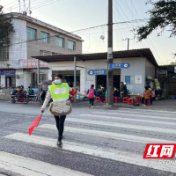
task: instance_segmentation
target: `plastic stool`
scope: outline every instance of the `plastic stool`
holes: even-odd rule
[[[107,103],[107,97],[105,97],[105,99],[104,103],[108,104]]]
[[[118,103],[119,101],[119,97],[113,97],[114,101],[114,103]]]
[[[124,97],[123,99],[123,103],[127,103],[128,101],[128,97]]]
[[[101,98],[100,97],[96,97],[96,98],[95,102],[99,102],[100,103],[101,102]]]
[[[71,97],[70,100],[71,103],[74,103],[75,101],[74,97]]]
[[[150,101],[149,99],[147,105],[153,105],[151,103],[151,99]]]
[[[129,98],[128,101],[128,105],[134,105],[135,103],[135,102],[134,98]]]
[[[142,103],[142,97],[137,97],[137,101],[141,103]]]

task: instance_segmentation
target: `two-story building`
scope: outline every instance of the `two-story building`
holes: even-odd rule
[[[0,79],[1,87],[7,87],[23,85],[26,89],[30,84],[33,88],[37,86],[37,61],[30,56],[40,55],[43,56],[47,55],[70,54],[82,54],[82,39],[78,36],[54,26],[51,25],[34,18],[18,13],[9,13],[5,15],[11,19],[14,28],[14,32],[10,36],[10,46],[4,48],[0,50]],[[40,74],[41,81],[48,78],[47,77],[49,69],[48,68],[48,64],[41,62],[40,65]]]

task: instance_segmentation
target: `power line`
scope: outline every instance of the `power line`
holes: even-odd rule
[[[155,51],[161,63],[163,64],[163,62],[160,57],[156,49],[152,43],[149,37],[148,38]],[[132,1],[132,0],[131,1],[131,2],[133,6],[138,18],[140,19],[140,18],[137,11],[135,6],[133,2]],[[147,41],[146,39],[147,43],[149,42]]]

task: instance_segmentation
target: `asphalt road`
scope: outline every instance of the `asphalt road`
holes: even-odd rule
[[[90,175],[101,176],[170,176],[176,175],[176,164],[160,164],[159,160],[143,159],[144,151],[147,143],[176,143],[176,111],[169,112],[160,110],[154,111],[145,110],[127,109],[122,108],[117,110],[89,109],[85,103],[76,105],[73,109],[72,114],[68,116],[66,120],[63,144],[62,148],[56,146],[57,138],[57,132],[55,126],[55,119],[46,111],[42,118],[39,127],[35,129],[31,138],[28,133],[28,129],[32,122],[40,113],[40,105],[35,102],[31,102],[27,105],[23,104],[12,104],[9,102],[0,102],[0,175],[16,176],[20,175],[29,176],[78,176]]]

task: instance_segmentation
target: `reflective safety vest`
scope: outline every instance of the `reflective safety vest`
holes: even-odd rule
[[[49,90],[50,89],[53,100],[56,99],[70,98],[69,97],[69,91],[68,84],[67,83],[63,83],[59,85],[52,84],[54,85],[49,86]]]

